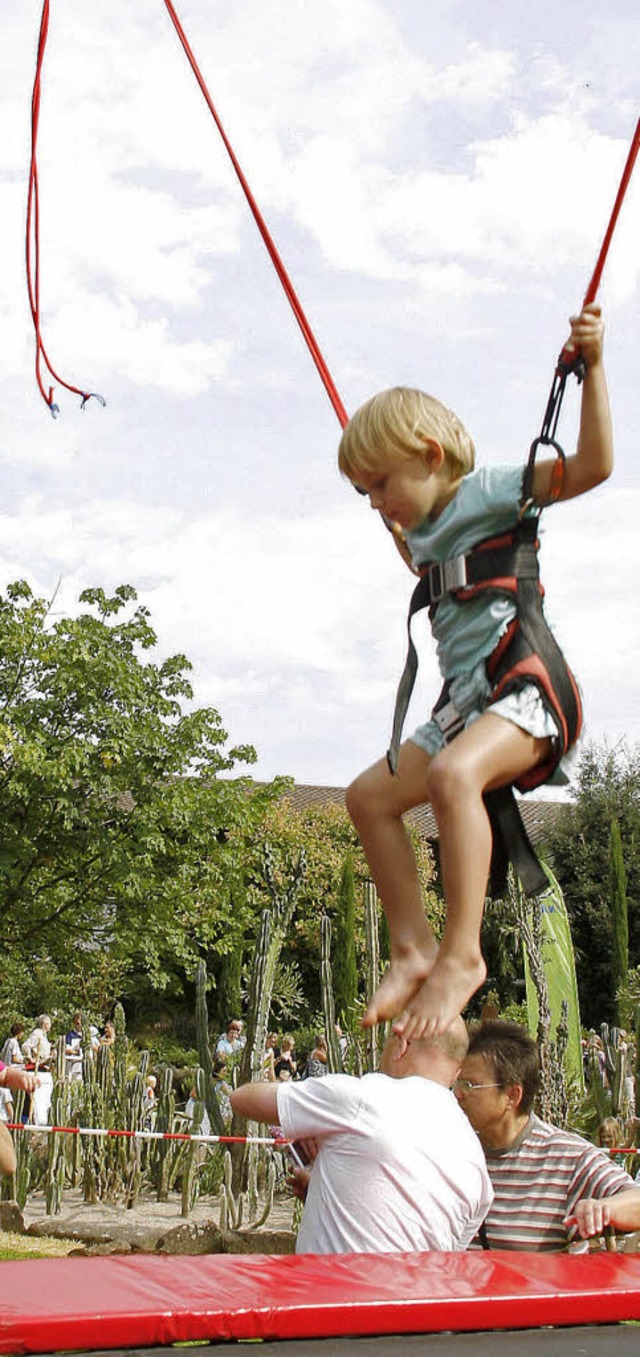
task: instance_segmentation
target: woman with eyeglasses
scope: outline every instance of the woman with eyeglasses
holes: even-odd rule
[[[526,1030],[519,1024],[498,1020],[483,1023],[471,1034],[468,1051],[454,1086],[455,1095],[481,1140],[495,1196],[477,1241],[485,1248],[534,1251],[588,1251],[588,1238],[599,1235],[609,1226],[624,1233],[640,1230],[640,1191],[628,1174],[604,1153],[582,1137],[541,1120],[532,1109],[540,1080],[539,1049]]]

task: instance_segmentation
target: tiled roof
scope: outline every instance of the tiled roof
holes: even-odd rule
[[[543,840],[547,829],[557,818],[566,803],[559,800],[539,800],[524,798],[518,800],[520,811],[530,839],[534,845]],[[319,786],[295,784],[287,793],[295,809],[301,811],[312,805],[330,803],[344,805],[345,789],[337,786]],[[436,821],[430,806],[425,805],[408,813],[407,820],[416,825],[422,835],[429,840],[436,840],[438,836]]]

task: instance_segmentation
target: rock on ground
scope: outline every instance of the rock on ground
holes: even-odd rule
[[[161,1203],[149,1198],[141,1200],[131,1211],[119,1205],[85,1203],[79,1191],[64,1194],[60,1213],[54,1216],[47,1215],[43,1197],[37,1193],[29,1197],[22,1217],[15,1203],[4,1203],[22,1218],[22,1228],[31,1235],[77,1240],[80,1252],[100,1253],[157,1252],[177,1254],[234,1253],[294,1253],[295,1241],[292,1225],[293,1201],[287,1197],[276,1201],[266,1226],[253,1230],[250,1225],[238,1230],[222,1233],[219,1228],[219,1206],[213,1199],[199,1200],[188,1219],[181,1216],[179,1196]],[[0,1217],[0,1228],[16,1230],[16,1224],[2,1226]]]

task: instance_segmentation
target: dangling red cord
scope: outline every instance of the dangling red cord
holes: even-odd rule
[[[314,335],[277,249],[255,200],[223,127],[193,53],[188,42],[171,0],[165,0],[165,4],[197,81],[220,134],[263,240],[325,388],[342,427],[348,422],[348,416]]]
[[[39,204],[37,150],[37,142],[40,108],[42,68],[49,27],[50,0],[44,0],[39,35],[36,68],[32,98],[31,135],[31,153],[27,209],[26,236],[26,267],[28,296],[35,333],[36,345],[35,371],[39,390],[53,417],[57,416],[59,409],[53,398],[54,387],[50,386],[47,392],[43,383],[41,363],[43,363],[53,379],[69,391],[80,396],[82,409],[90,398],[98,400],[102,406],[106,405],[104,398],[94,392],[85,392],[61,378],[50,363],[42,338],[40,323],[39,232]]]

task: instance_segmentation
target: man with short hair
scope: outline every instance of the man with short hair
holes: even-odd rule
[[[582,1137],[540,1120],[532,1110],[540,1078],[538,1048],[526,1030],[517,1023],[498,1020],[484,1022],[473,1032],[454,1092],[483,1145],[495,1198],[478,1240],[486,1248],[535,1251],[560,1251],[577,1241],[574,1251],[586,1251],[588,1237],[600,1234],[608,1224],[623,1232],[640,1229],[640,1191],[629,1176],[596,1147]]]
[[[385,1046],[379,1072],[357,1077],[332,1073],[319,1080],[245,1084],[230,1095],[234,1111],[249,1119],[280,1126],[289,1141],[315,1139],[317,1154],[311,1170],[305,1207],[297,1242],[297,1253],[387,1252],[465,1249],[475,1234],[490,1204],[492,1193],[480,1145],[450,1091],[468,1044],[465,1025],[459,1017],[443,1035],[408,1043],[392,1035]]]

